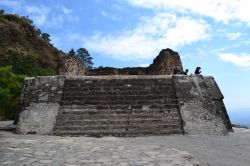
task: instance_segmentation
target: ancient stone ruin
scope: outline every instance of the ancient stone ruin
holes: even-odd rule
[[[104,67],[100,67],[96,69],[89,70],[86,75],[96,76],[101,75],[170,75],[172,74],[174,69],[179,68],[177,69],[183,70],[182,64],[178,53],[168,48],[169,49],[163,49],[155,59],[154,59],[152,64],[148,67],[138,67],[128,68],[130,67],[124,68],[120,68]]]
[[[223,96],[213,77],[209,76],[204,78],[202,75],[172,75],[174,69],[178,68],[182,69],[182,64],[178,53],[168,49],[163,49],[148,68],[125,68],[121,69],[111,68],[100,68],[91,70],[80,76],[64,76],[66,75],[44,77],[26,78],[22,94],[19,120],[18,125],[18,133],[29,133],[63,135],[73,135],[104,136],[108,135],[115,136],[133,136],[156,135],[181,134],[200,135],[227,135],[229,131],[233,130],[223,102]]]

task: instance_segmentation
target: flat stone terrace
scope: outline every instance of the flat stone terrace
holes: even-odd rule
[[[86,137],[61,137],[57,136],[25,135],[21,135],[3,131],[0,131],[0,165],[4,166],[82,166],[80,165],[88,166],[171,166],[175,165],[182,166],[234,166],[238,165],[243,166],[249,166],[250,160],[250,129],[234,129],[235,133],[230,133],[229,136],[193,136],[181,135],[161,136],[139,137],[104,137],[100,138]]]

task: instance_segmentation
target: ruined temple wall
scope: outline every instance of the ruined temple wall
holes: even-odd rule
[[[39,77],[33,77],[25,79],[20,102],[21,109],[19,115],[19,119],[17,131],[19,133],[25,134],[28,133],[51,134],[53,130],[55,123],[55,119],[58,113],[59,108],[64,84],[65,76],[43,76]]]
[[[223,101],[224,97],[217,84],[214,78],[210,76],[211,77],[204,77],[204,79],[208,87],[208,91],[210,94],[212,99],[214,110],[219,114],[222,119],[224,123],[224,124],[228,130],[232,132],[233,131],[231,123],[229,117],[227,113],[226,108]]]
[[[60,105],[61,99],[63,93],[64,83],[65,79],[100,79],[106,79],[110,80],[115,79],[125,80],[141,78],[146,79],[155,78],[153,79],[172,77],[174,86],[183,123],[183,127],[185,134],[196,135],[227,135],[227,133],[230,129],[231,124],[226,111],[223,101],[223,97],[216,83],[212,77],[194,76],[184,76],[178,75],[172,76],[168,75],[146,76],[139,75],[129,76],[117,75],[115,76],[85,76],[84,78],[80,76],[76,77],[54,76],[43,77],[27,78],[25,80],[21,101],[22,109],[19,120],[18,127],[18,133],[25,133],[52,134]]]
[[[222,99],[223,99],[221,92],[220,92],[216,83],[212,77],[204,77],[200,75],[192,76],[187,76],[177,75],[172,77],[173,79],[176,90],[179,106],[183,122],[183,127],[185,134],[194,135],[227,135],[228,131],[227,126],[225,120],[222,115],[226,112]],[[218,102],[213,101],[216,97]]]

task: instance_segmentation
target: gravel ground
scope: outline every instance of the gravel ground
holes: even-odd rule
[[[238,165],[243,166],[250,166],[250,129],[233,129],[236,131],[228,136],[188,136],[184,135],[161,136],[139,137],[130,137],[126,138],[114,137],[104,137],[100,138],[84,137],[66,137],[52,136],[30,135],[20,135],[5,131],[0,131],[0,165],[46,165],[59,166],[63,165],[67,166],[82,165],[129,165],[133,166],[156,165],[164,165],[168,166],[177,165],[195,165],[234,166]]]

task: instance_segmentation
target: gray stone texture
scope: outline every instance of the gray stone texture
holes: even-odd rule
[[[114,136],[128,136],[151,135],[176,134],[181,134],[183,133],[178,105],[172,82],[172,77],[165,75],[158,76],[148,75],[137,76],[94,76],[72,77],[67,77],[64,87],[60,110],[57,119],[55,131],[55,135],[78,135],[101,136],[113,135]]]
[[[215,97],[220,98],[219,101],[222,101],[222,94],[217,89],[212,87],[211,81],[211,77],[204,79],[204,77],[200,75],[192,76],[185,76],[177,75],[172,77],[173,79],[176,91],[177,98],[183,122],[183,128],[185,134],[196,135],[227,135],[228,131],[223,120],[223,119],[220,115],[221,110],[218,110],[221,103],[214,102],[213,98]]]
[[[216,82],[213,77],[209,76],[211,77],[204,77],[204,79],[208,87],[208,91],[210,94],[213,101],[214,110],[220,115],[223,120],[224,123],[228,130],[228,131],[232,132],[233,131],[231,123],[229,117],[227,113],[226,108],[223,101],[224,97],[219,88]]]
[[[56,121],[56,117],[58,113],[59,108],[59,104],[57,103],[31,103],[29,107],[27,107],[24,111],[20,113],[19,123],[17,127],[18,132],[24,134],[30,133],[47,134],[52,134]]]
[[[40,76],[42,77],[25,78],[24,84],[20,101],[20,111],[19,115],[18,128],[17,132],[22,133],[33,133],[35,132],[39,134],[51,134],[54,127],[55,119],[58,112],[60,102],[63,91],[65,76]]]
[[[121,136],[155,135],[172,134],[209,135],[227,135],[228,131],[232,130],[230,121],[223,103],[223,97],[216,83],[212,77],[193,76],[167,75],[110,75],[108,76],[56,76],[29,78],[25,80],[21,101],[21,111],[19,120],[18,131],[22,133],[52,134],[52,132],[57,135],[79,135],[102,136],[106,135]]]

